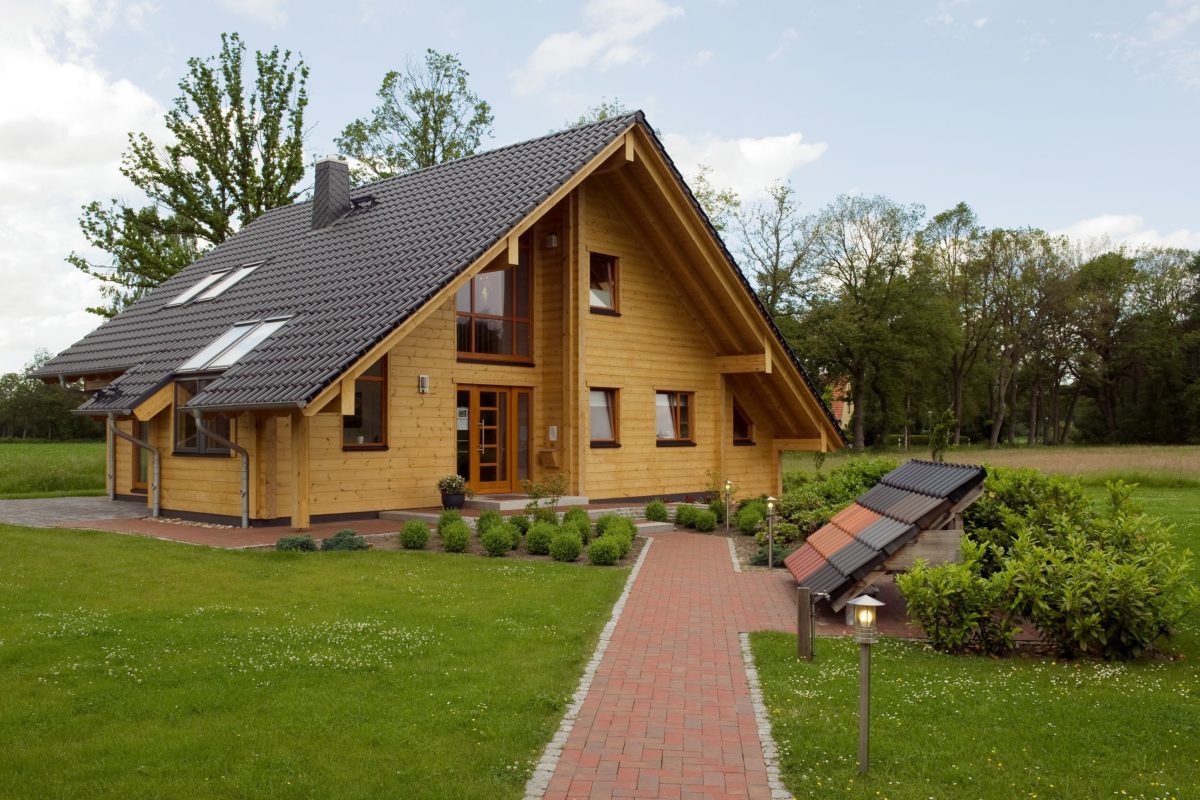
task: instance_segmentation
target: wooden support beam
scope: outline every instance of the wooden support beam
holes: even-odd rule
[[[773,440],[773,446],[776,451],[823,452],[824,443],[822,439],[777,439]]]
[[[930,530],[921,533],[889,557],[884,563],[882,568],[891,571],[903,571],[911,569],[916,559],[923,559],[933,565],[962,562],[961,541],[964,534],[962,530]]]
[[[174,392],[174,383],[168,383],[152,394],[133,410],[134,416],[137,420],[143,422],[148,421],[172,404]]]
[[[519,266],[519,236],[514,233],[507,236],[507,261],[510,266]]]
[[[634,162],[636,159],[636,152],[634,139],[631,133],[627,132],[624,137],[624,156],[626,162]]]
[[[255,430],[255,452],[257,457],[254,463],[257,477],[257,503],[252,504],[253,516],[258,519],[271,520],[276,518],[276,499],[279,491],[277,433],[278,418],[271,413],[258,418]]]
[[[345,378],[341,381],[340,402],[340,412],[342,416],[352,416],[355,412],[355,379],[351,378]]]
[[[757,353],[721,356],[716,357],[716,365],[718,373],[727,374],[750,373],[768,373],[772,371],[769,351]]]
[[[299,531],[306,530],[310,525],[310,506],[309,502],[310,486],[309,444],[310,418],[302,413],[294,413],[291,418],[291,468],[293,488],[291,523],[293,528]]]

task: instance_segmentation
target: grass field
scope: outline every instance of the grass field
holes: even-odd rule
[[[556,726],[628,572],[411,552],[288,554],[219,551],[121,535],[0,527],[0,674],[4,675],[0,718],[0,798],[92,797],[519,798],[531,767]]]
[[[105,442],[1,442],[0,447],[0,499],[10,499],[72,495],[102,495],[105,491]]]
[[[859,798],[863,800],[947,798],[1190,798],[1200,795],[1200,611],[1195,608],[1171,646],[1176,658],[1121,664],[1059,661],[1024,657],[1001,659],[940,655],[918,643],[885,639],[872,649],[872,771],[864,778],[856,773],[858,646],[848,639],[820,639],[814,663],[796,661],[794,636],[772,633],[753,634],[752,641],[787,785],[797,798]],[[1149,489],[1136,493],[1149,511],[1169,519],[1181,546],[1200,551],[1200,489]],[[1200,581],[1200,564],[1193,560],[1193,572]],[[1102,489],[1088,490],[1098,500]]]

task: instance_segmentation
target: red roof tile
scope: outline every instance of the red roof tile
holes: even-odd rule
[[[853,538],[839,527],[831,523],[825,526],[807,538],[806,543],[812,546],[827,558],[838,550],[852,542]]]
[[[814,548],[806,544],[794,552],[785,560],[785,564],[797,582],[801,582],[808,576],[827,565],[826,559]]]
[[[835,515],[831,521],[851,536],[855,536],[861,531],[880,519],[880,515],[858,504],[854,503]]]

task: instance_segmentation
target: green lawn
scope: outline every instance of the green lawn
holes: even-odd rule
[[[411,552],[296,554],[221,551],[119,535],[0,526],[0,797],[135,797],[490,798],[519,797],[531,766],[554,731],[628,571]]]
[[[105,491],[105,443],[101,442],[0,442],[0,499],[10,499],[72,495],[102,495]]]
[[[795,637],[776,633],[753,634],[753,647],[787,785],[797,798],[925,799],[930,798],[1200,798],[1200,622],[1193,615],[1171,646],[1177,658],[1129,663],[1065,662],[1027,657],[1001,659],[940,655],[918,643],[885,639],[873,649],[871,773],[864,778],[856,773],[858,646],[848,639],[820,639],[812,664],[795,660]],[[1147,509],[1175,523],[1178,542],[1196,552],[1200,549],[1200,489],[1151,489],[1137,492]],[[1193,561],[1193,570],[1200,581],[1200,563]]]

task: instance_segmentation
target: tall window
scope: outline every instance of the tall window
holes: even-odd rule
[[[656,395],[656,432],[657,442],[661,446],[693,444],[694,413],[693,392],[658,391]]]
[[[616,447],[619,443],[619,415],[617,399],[617,389],[590,389],[590,429],[591,447]]]
[[[175,384],[175,419],[173,449],[176,454],[229,456],[229,449],[213,440],[197,428],[192,410],[186,408],[186,403],[202,391],[214,378],[178,379]],[[203,419],[204,427],[226,438],[230,438],[230,423],[228,418],[223,416],[210,416]]]
[[[618,302],[618,266],[616,257],[595,253],[590,255],[590,299],[591,311],[599,313],[617,313],[619,309]]]
[[[459,291],[456,298],[457,324],[457,349],[460,356],[479,359],[530,362],[532,358],[532,285],[527,247],[521,247],[518,266],[482,271]]]
[[[343,449],[384,449],[387,443],[387,386],[386,355],[355,380],[354,393],[355,400],[354,415],[343,417]]]
[[[733,424],[733,445],[754,445],[754,427],[752,422],[735,400],[733,403],[732,420]]]

